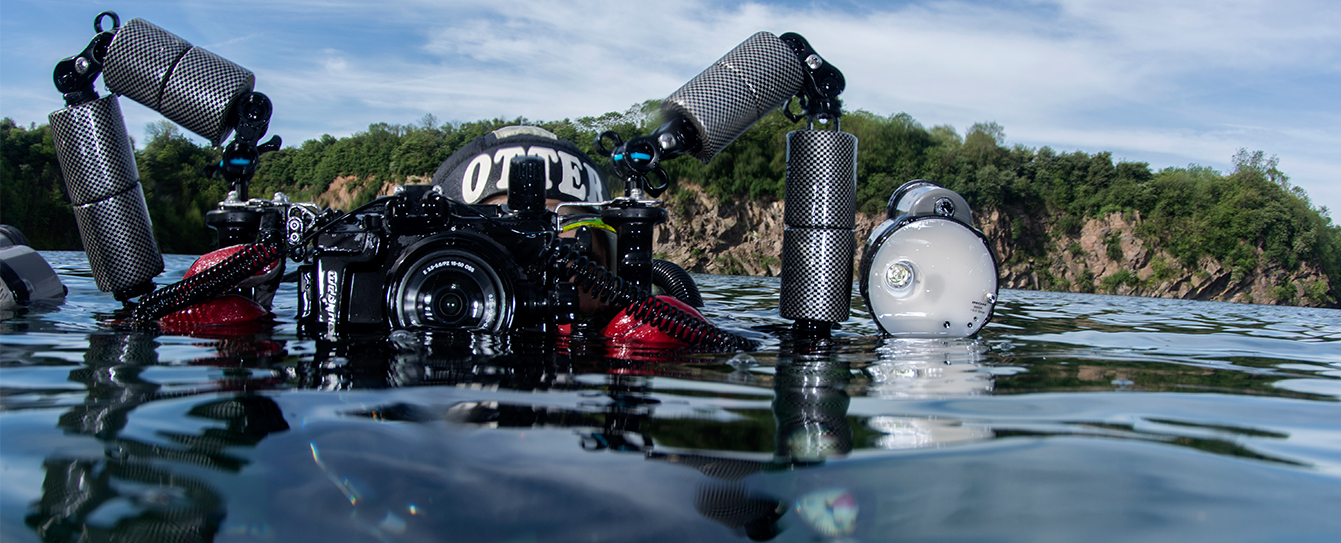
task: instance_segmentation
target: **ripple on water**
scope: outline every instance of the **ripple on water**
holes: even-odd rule
[[[216,338],[120,333],[105,325],[124,309],[95,286],[81,253],[45,253],[72,292],[64,305],[4,318],[0,372],[0,450],[6,482],[0,496],[0,530],[34,534],[32,526],[55,526],[110,539],[136,529],[333,540],[435,539],[448,532],[464,539],[558,540],[736,541],[781,530],[778,539],[1097,539],[1206,540],[1330,539],[1341,534],[1333,509],[1341,463],[1341,311],[1007,290],[981,337],[958,340],[880,339],[859,297],[830,345],[804,345],[790,339],[790,322],[777,314],[778,278],[696,275],[711,320],[762,342],[753,353],[609,353],[597,345],[534,345],[509,338],[468,338],[464,342],[429,334],[400,334],[395,341],[326,341],[298,336],[293,284],[280,287],[273,330],[255,336]],[[169,255],[167,280],[180,276],[192,258]]]

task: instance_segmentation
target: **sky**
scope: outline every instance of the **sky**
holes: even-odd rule
[[[100,11],[115,10],[123,21],[139,17],[256,73],[256,90],[269,96],[276,108],[269,129],[291,146],[327,134],[342,138],[376,123],[413,124],[431,113],[440,123],[523,117],[540,121],[597,116],[670,94],[756,31],[797,32],[846,76],[845,108],[889,116],[905,111],[924,126],[951,125],[962,135],[974,122],[995,122],[1004,127],[1007,145],[1093,153],[1109,150],[1117,160],[1147,162],[1154,170],[1196,164],[1228,173],[1239,148],[1275,156],[1292,183],[1305,189],[1315,207],[1341,208],[1341,3],[1334,0],[1068,0],[740,1],[538,0],[482,2],[478,0],[141,0],[121,2],[90,0],[0,0],[0,114],[22,124],[41,123],[64,105],[50,78],[55,62],[83,51],[94,34],[93,19]],[[131,136],[143,143],[146,126],[164,117],[123,97],[121,104]]]

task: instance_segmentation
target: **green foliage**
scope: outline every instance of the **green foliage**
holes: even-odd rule
[[[733,256],[728,255],[714,257],[714,261],[720,265],[722,273],[726,275],[742,275],[746,274],[746,270],[743,264]]]
[[[1095,293],[1094,274],[1087,268],[1082,268],[1077,277],[1076,284],[1077,292],[1086,293]]]
[[[1077,216],[1069,214],[1064,214],[1056,219],[1057,228],[1063,233],[1069,236],[1077,236],[1081,233],[1083,226],[1083,221]]]
[[[1109,293],[1116,293],[1119,286],[1125,285],[1131,288],[1137,288],[1143,286],[1144,282],[1136,275],[1128,270],[1123,269],[1102,279],[1100,283],[1100,288]]]
[[[1063,152],[1006,145],[1004,128],[992,122],[974,124],[962,135],[951,126],[924,127],[906,113],[885,116],[857,110],[844,116],[841,127],[858,137],[858,209],[879,214],[898,185],[914,179],[929,179],[962,194],[980,218],[994,211],[1009,219],[1007,234],[1020,262],[1047,254],[1049,231],[1075,237],[1088,219],[1121,212],[1130,222],[1139,217],[1137,234],[1148,246],[1165,250],[1176,262],[1156,262],[1154,280],[1167,280],[1178,269],[1198,269],[1204,258],[1216,260],[1240,281],[1268,263],[1293,271],[1306,263],[1329,279],[1302,286],[1304,299],[1333,301],[1341,297],[1341,229],[1278,169],[1278,161],[1260,151],[1239,151],[1229,175],[1196,165],[1153,172],[1147,163],[1115,161],[1110,153]],[[442,124],[430,115],[411,125],[378,123],[346,138],[324,136],[262,156],[251,190],[253,197],[284,191],[294,201],[314,201],[339,176],[357,176],[352,188],[355,204],[370,200],[387,183],[403,183],[412,176],[431,176],[444,159],[473,139],[505,125],[528,124],[543,127],[577,144],[598,162],[608,166],[608,160],[592,152],[595,136],[608,129],[627,139],[652,132],[660,123],[658,101],[646,101],[616,113],[541,123],[522,118]],[[203,166],[218,159],[217,150],[199,147],[164,123],[151,130],[151,140],[136,155],[159,242],[165,251],[202,252],[214,239],[201,218],[223,195],[222,181],[203,178]],[[0,177],[0,219],[22,228],[40,249],[75,249],[80,245],[47,126],[23,128],[6,119],[0,123]],[[787,132],[803,128],[776,111],[764,117],[706,165],[689,157],[662,162],[673,184],[664,197],[679,206],[675,185],[690,180],[721,199],[773,200],[785,197]],[[1073,287],[1093,292],[1095,278],[1086,270]],[[1112,238],[1103,240],[1110,259],[1121,259],[1121,246]],[[1079,247],[1066,248],[1079,257]]]
[[[265,197],[274,192],[285,192],[294,201],[311,201],[328,189],[331,182],[342,176],[354,176],[363,180],[373,179],[377,182],[363,189],[375,195],[384,183],[404,183],[409,176],[431,176],[448,156],[474,139],[504,126],[519,124],[534,124],[523,118],[510,120],[496,119],[470,123],[434,125],[437,120],[428,114],[417,125],[372,124],[367,130],[339,139],[326,135],[294,147],[263,155],[252,184],[252,194]],[[360,193],[355,199],[362,199],[370,193]]]
[[[203,175],[205,167],[219,160],[219,151],[198,146],[183,136],[172,123],[162,121],[149,126],[150,139],[143,149],[135,152],[140,181],[160,249],[167,253],[199,254],[211,248],[216,236],[204,226],[204,213],[214,208],[226,192],[222,181],[206,179]],[[0,122],[0,138],[3,142],[0,163],[0,219],[22,230],[35,248],[43,250],[78,250],[82,248],[49,128],[45,126],[26,129],[17,126],[8,118]]]
[[[1272,297],[1276,302],[1287,304],[1293,302],[1297,291],[1297,286],[1295,282],[1289,281],[1271,287],[1270,292]]]
[[[935,135],[924,128],[904,112],[887,117],[881,117],[866,111],[858,111],[843,117],[843,128],[858,137],[858,200],[860,209],[869,213],[883,212],[892,193],[906,181],[928,176],[933,157],[930,151],[940,145]],[[952,140],[958,145],[957,137]]]
[[[141,181],[159,248],[165,253],[201,254],[213,249],[216,236],[204,223],[204,213],[215,208],[226,195],[228,188],[223,180],[206,178],[203,174],[206,167],[219,161],[220,154],[218,150],[197,145],[180,133],[176,125],[168,121],[160,121],[149,125],[148,134],[150,138],[143,149],[136,152]]]
[[[1157,257],[1151,261],[1151,268],[1153,272],[1152,278],[1157,282],[1161,282],[1169,280],[1177,273],[1177,269],[1163,257]]]
[[[1304,297],[1314,303],[1321,305],[1335,305],[1338,301],[1328,293],[1329,288],[1326,282],[1322,281],[1312,281],[1307,283],[1304,289]]]
[[[0,121],[0,221],[18,227],[25,235],[33,247],[40,250],[77,249],[82,247],[58,163],[50,130],[46,125],[26,128],[16,125],[13,120],[6,118]]]
[[[1121,245],[1121,235],[1115,232],[1105,236],[1104,241],[1106,249],[1106,254],[1110,260],[1121,262],[1123,259],[1123,253]]]
[[[1307,200],[1276,167],[1276,158],[1267,158],[1260,152],[1250,153],[1241,150],[1234,158],[1235,171],[1226,177],[1200,168],[1164,170],[1151,179],[1153,191],[1160,198],[1149,208],[1146,233],[1189,268],[1204,256],[1213,257],[1237,271],[1249,272],[1259,265],[1258,247],[1268,261],[1279,263],[1287,269],[1296,269],[1301,261],[1312,262],[1335,282],[1341,275],[1341,239],[1337,228],[1323,212],[1311,208]]]
[[[762,119],[719,153],[706,165],[689,157],[663,162],[663,166],[673,183],[690,181],[702,184],[709,195],[728,201],[738,198],[756,200],[775,200],[783,198],[786,175],[786,134],[791,123],[779,112],[775,112]],[[647,133],[656,126],[647,125],[642,133]]]

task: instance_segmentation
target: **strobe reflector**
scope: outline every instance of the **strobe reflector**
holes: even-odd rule
[[[887,210],[887,219],[872,232],[861,261],[859,273],[860,292],[875,323],[886,334],[905,337],[968,337],[979,331],[991,317],[998,294],[998,270],[995,257],[985,236],[972,226],[972,217],[966,201],[956,193],[925,180],[916,180],[905,184],[892,194]]]

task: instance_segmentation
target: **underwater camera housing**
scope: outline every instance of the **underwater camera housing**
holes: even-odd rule
[[[543,158],[519,157],[514,159],[508,205],[467,205],[444,197],[438,188],[428,185],[400,186],[391,198],[305,229],[315,234],[306,262],[298,267],[298,320],[308,326],[333,333],[379,332],[385,329],[439,329],[496,332],[519,330],[547,332],[554,325],[573,321],[577,305],[576,289],[551,269],[549,256],[557,245],[579,243],[569,239],[560,240],[557,215],[545,207]],[[290,239],[296,238],[292,229],[303,221],[290,221]]]
[[[998,295],[998,265],[989,242],[982,232],[972,227],[972,217],[968,204],[959,194],[926,180],[915,180],[904,184],[893,193],[887,207],[887,219],[872,231],[860,263],[858,287],[874,321],[884,334],[905,337],[967,337],[976,333],[990,320]]]

